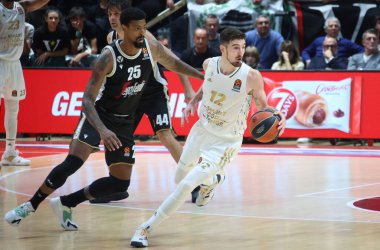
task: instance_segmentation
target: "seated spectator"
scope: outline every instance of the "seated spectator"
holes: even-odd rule
[[[336,39],[338,43],[338,47],[337,56],[340,57],[345,57],[347,58],[354,54],[363,52],[364,48],[349,40],[341,37],[340,36],[341,25],[339,20],[335,17],[331,17],[326,19],[324,27],[326,35],[325,36],[321,36],[317,38],[306,48],[302,52],[302,57],[306,64],[307,67],[310,62],[312,57],[317,56],[323,56],[323,51],[322,44],[326,37],[330,37]]]
[[[214,14],[208,14],[204,22],[204,28],[206,29],[208,37],[208,45],[218,51],[219,51],[220,39],[220,34],[218,33],[219,27],[219,21],[218,17]]]
[[[379,37],[377,31],[374,29],[369,29],[364,32],[362,38],[362,43],[365,49],[364,53],[360,53],[353,56],[349,58],[349,61],[347,69],[350,70],[380,70],[380,53],[378,49],[379,43]]]
[[[323,69],[327,70],[336,69],[345,69],[347,68],[348,60],[346,57],[339,56],[337,53],[339,47],[336,39],[331,37],[326,37],[324,41],[323,42],[323,55],[321,56],[315,55],[317,56],[313,57],[310,63],[307,67],[307,69]]]
[[[196,68],[202,68],[202,65],[205,59],[212,57],[218,56],[221,54],[220,51],[218,51],[208,46],[207,31],[203,28],[196,28],[193,35],[193,40],[194,46],[185,50],[182,54],[180,58],[183,61]]]
[[[73,7],[70,11],[68,16],[70,23],[68,32],[71,42],[71,48],[70,53],[72,54],[69,59],[69,66],[76,67],[90,67],[91,63],[96,59],[97,55],[97,47],[96,28],[94,24],[90,21],[86,20],[85,13],[82,7]]]
[[[256,47],[252,46],[248,46],[247,48],[246,46],[245,52],[243,57],[243,61],[252,68],[255,69],[260,69],[260,63],[259,65],[260,60],[260,56],[258,51]]]
[[[260,56],[260,64],[262,67],[262,69],[271,69],[273,63],[277,61],[280,55],[280,49],[282,44],[284,40],[281,34],[271,29],[270,28],[270,21],[269,16],[261,15],[257,17],[255,25],[256,29],[246,32],[246,46],[254,46],[258,49]]]
[[[51,67],[63,67],[67,66],[65,59],[65,57],[68,53],[70,48],[70,42],[68,34],[66,30],[61,22],[61,13],[57,8],[53,7],[49,7],[44,14],[44,18],[45,22],[41,27],[37,29],[34,35],[32,47],[34,51],[34,66]]]
[[[22,54],[20,58],[21,65],[24,67],[27,66],[31,66],[31,59],[30,57],[32,53],[31,47],[32,45],[33,37],[35,30],[34,26],[33,25],[26,22],[25,23],[25,28],[24,43],[23,50]]]
[[[291,41],[287,40],[281,45],[280,56],[279,61],[275,62],[272,66],[271,70],[303,70],[304,68],[304,64],[301,59],[299,55],[299,51],[298,50]]]

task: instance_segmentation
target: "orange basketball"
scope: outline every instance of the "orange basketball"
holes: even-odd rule
[[[248,128],[251,133],[252,137],[257,141],[264,143],[266,143],[274,141],[278,136],[279,131],[278,130],[278,125],[280,120],[280,116],[275,114],[271,111],[267,109],[261,111],[259,111],[252,115],[251,119],[250,119],[248,124]]]

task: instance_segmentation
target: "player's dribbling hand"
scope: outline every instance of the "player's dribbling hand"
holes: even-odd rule
[[[279,132],[279,136],[281,136],[283,133],[285,129],[286,122],[286,118],[284,114],[281,112],[277,110],[275,110],[274,114],[279,115],[281,117],[281,121],[280,119],[278,127]]]
[[[105,147],[110,151],[114,151],[118,149],[122,146],[122,144],[118,137],[117,137],[115,133],[110,130],[106,129],[103,130],[99,132],[99,133]]]
[[[181,121],[181,127],[183,127],[185,122],[189,123],[189,115],[194,115],[194,114],[196,110],[196,105],[195,105],[191,102],[189,102],[186,107],[187,108],[183,109]]]

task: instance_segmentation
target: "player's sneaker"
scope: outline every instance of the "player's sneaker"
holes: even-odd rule
[[[147,228],[139,227],[135,232],[135,233],[131,239],[130,245],[134,247],[140,248],[149,246],[148,245],[148,230]]]
[[[71,208],[64,206],[61,202],[60,197],[55,197],[57,198],[53,198],[50,200],[50,204],[54,212],[58,218],[63,229],[67,231],[74,231],[78,230],[78,226],[73,222],[72,216],[72,212]]]
[[[129,197],[129,193],[126,191],[124,192],[120,192],[116,193],[103,197],[96,198],[89,201],[91,203],[95,203],[93,204],[100,203],[108,203],[112,201],[117,201],[125,199]]]
[[[214,195],[214,191],[215,187],[223,182],[225,178],[225,176],[220,174],[216,174],[214,177],[214,182],[213,184],[209,186],[202,184],[199,186],[201,187],[199,191],[198,197],[196,199],[196,205],[200,206],[204,206],[208,204],[213,197]]]
[[[30,215],[31,212],[35,212],[30,202],[26,202],[9,211],[5,214],[4,218],[9,224],[13,226],[17,226],[20,224],[21,220],[25,218]]]
[[[21,153],[17,150],[8,150],[4,152],[2,156],[1,161],[2,166],[29,166],[31,163],[31,161],[22,157],[19,154]]]

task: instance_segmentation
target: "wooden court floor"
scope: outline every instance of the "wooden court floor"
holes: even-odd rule
[[[151,249],[300,249],[380,249],[380,197],[380,147],[327,147],[305,148],[272,145],[243,147],[241,154],[226,169],[226,181],[216,189],[214,199],[206,207],[198,207],[188,201],[171,217],[160,225],[148,239]],[[79,227],[78,232],[66,232],[62,230],[47,201],[43,202],[37,211],[25,220],[16,228],[10,226],[3,219],[0,225],[0,250],[38,249],[130,249],[129,242],[137,226],[149,217],[158,206],[175,188],[174,179],[176,165],[168,153],[160,146],[143,146],[138,147],[134,169],[128,199],[103,205],[81,204],[74,209],[74,218]],[[2,216],[9,210],[30,198],[52,168],[66,157],[67,143],[57,144],[26,144],[19,147],[25,155],[32,159],[32,167],[2,167],[0,177],[0,212]],[[75,191],[90,183],[97,178],[107,175],[103,152],[92,155],[85,165],[67,181],[65,185],[55,192],[51,197],[67,194]]]

